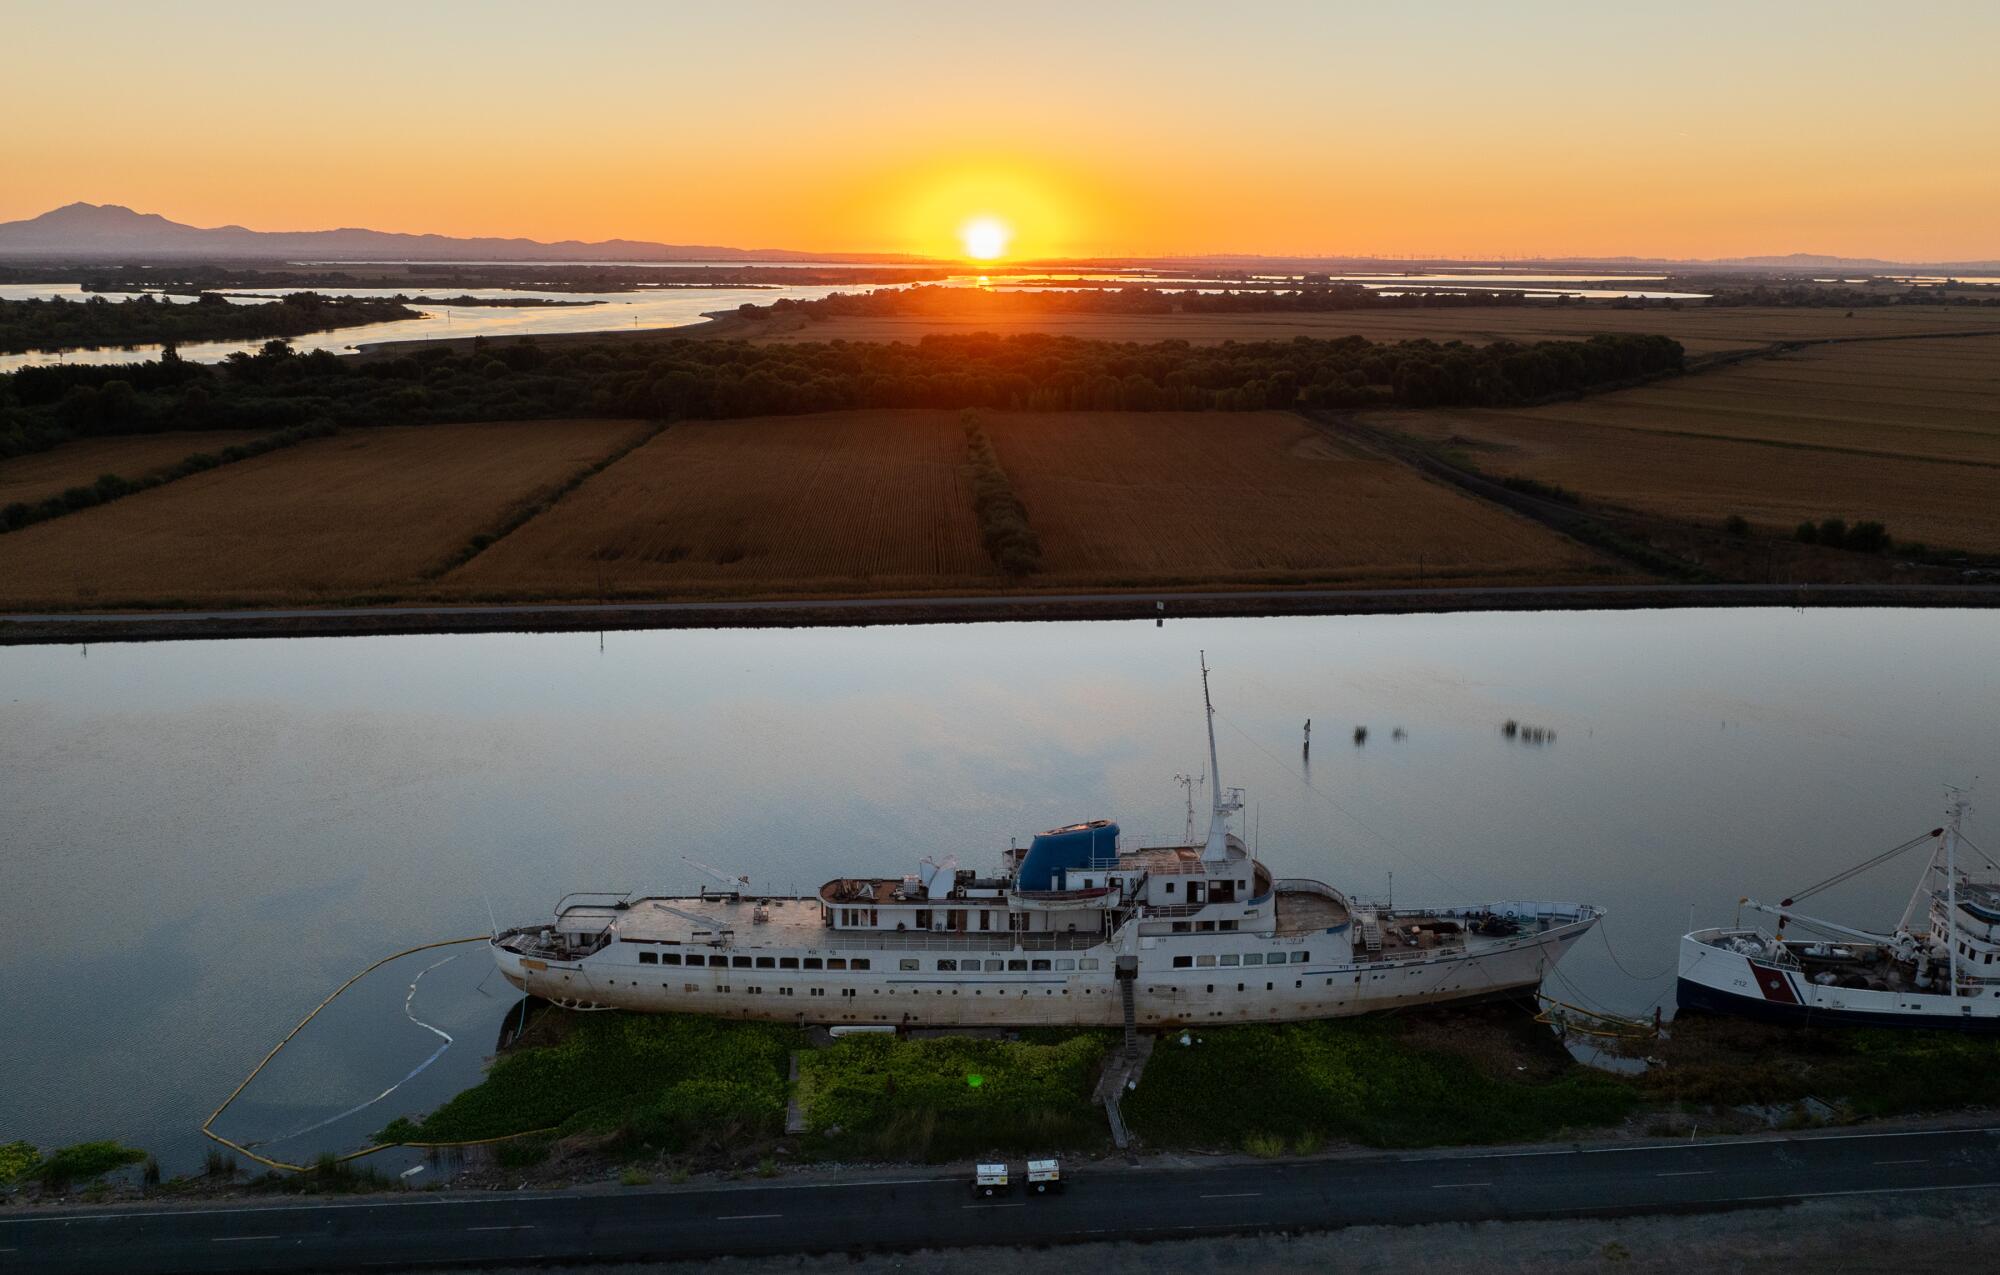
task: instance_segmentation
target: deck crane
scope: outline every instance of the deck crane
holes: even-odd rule
[[[740,901],[744,894],[749,892],[750,882],[748,875],[733,875],[710,864],[682,855],[683,861],[722,884],[722,889],[705,886],[700,889],[700,896],[704,901],[726,899],[733,902]]]

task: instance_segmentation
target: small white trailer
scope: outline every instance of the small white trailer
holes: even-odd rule
[[[1052,1158],[1027,1161],[1028,1190],[1034,1194],[1058,1193],[1065,1189],[1059,1160]]]
[[[972,1189],[974,1195],[983,1198],[1009,1193],[1010,1179],[1007,1165],[1003,1163],[983,1163],[976,1166]]]

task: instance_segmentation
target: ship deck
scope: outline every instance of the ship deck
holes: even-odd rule
[[[1044,933],[841,930],[824,925],[822,905],[817,898],[771,898],[761,903],[752,899],[737,901],[691,898],[651,897],[633,900],[624,909],[595,905],[566,908],[556,928],[577,930],[608,926],[612,938],[625,941],[698,945],[715,941],[728,931],[733,949],[792,948],[828,950],[1065,950],[1087,948],[1105,941],[1097,931]],[[766,919],[756,920],[760,907]]]

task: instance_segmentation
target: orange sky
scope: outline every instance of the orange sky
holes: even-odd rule
[[[368,1],[335,6],[88,4],[16,8],[5,22],[12,54],[0,97],[10,134],[0,178],[0,221],[76,200],[122,203],[187,222],[288,230],[334,227],[856,251],[952,253],[965,220],[990,214],[1014,227],[1013,255],[1255,253],[1495,256],[1631,254],[1704,257],[1801,251],[1930,260],[2000,258],[2000,4],[1433,4],[1400,5],[763,4],[427,5]]]

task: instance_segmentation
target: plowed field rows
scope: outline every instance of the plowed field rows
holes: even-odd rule
[[[615,450],[645,427],[630,421],[512,422],[351,430],[193,476],[121,500],[0,535],[0,602],[17,608],[103,606],[132,601],[296,602],[415,587],[425,570],[443,565],[476,535],[494,528],[512,509],[537,501],[574,473]]]

